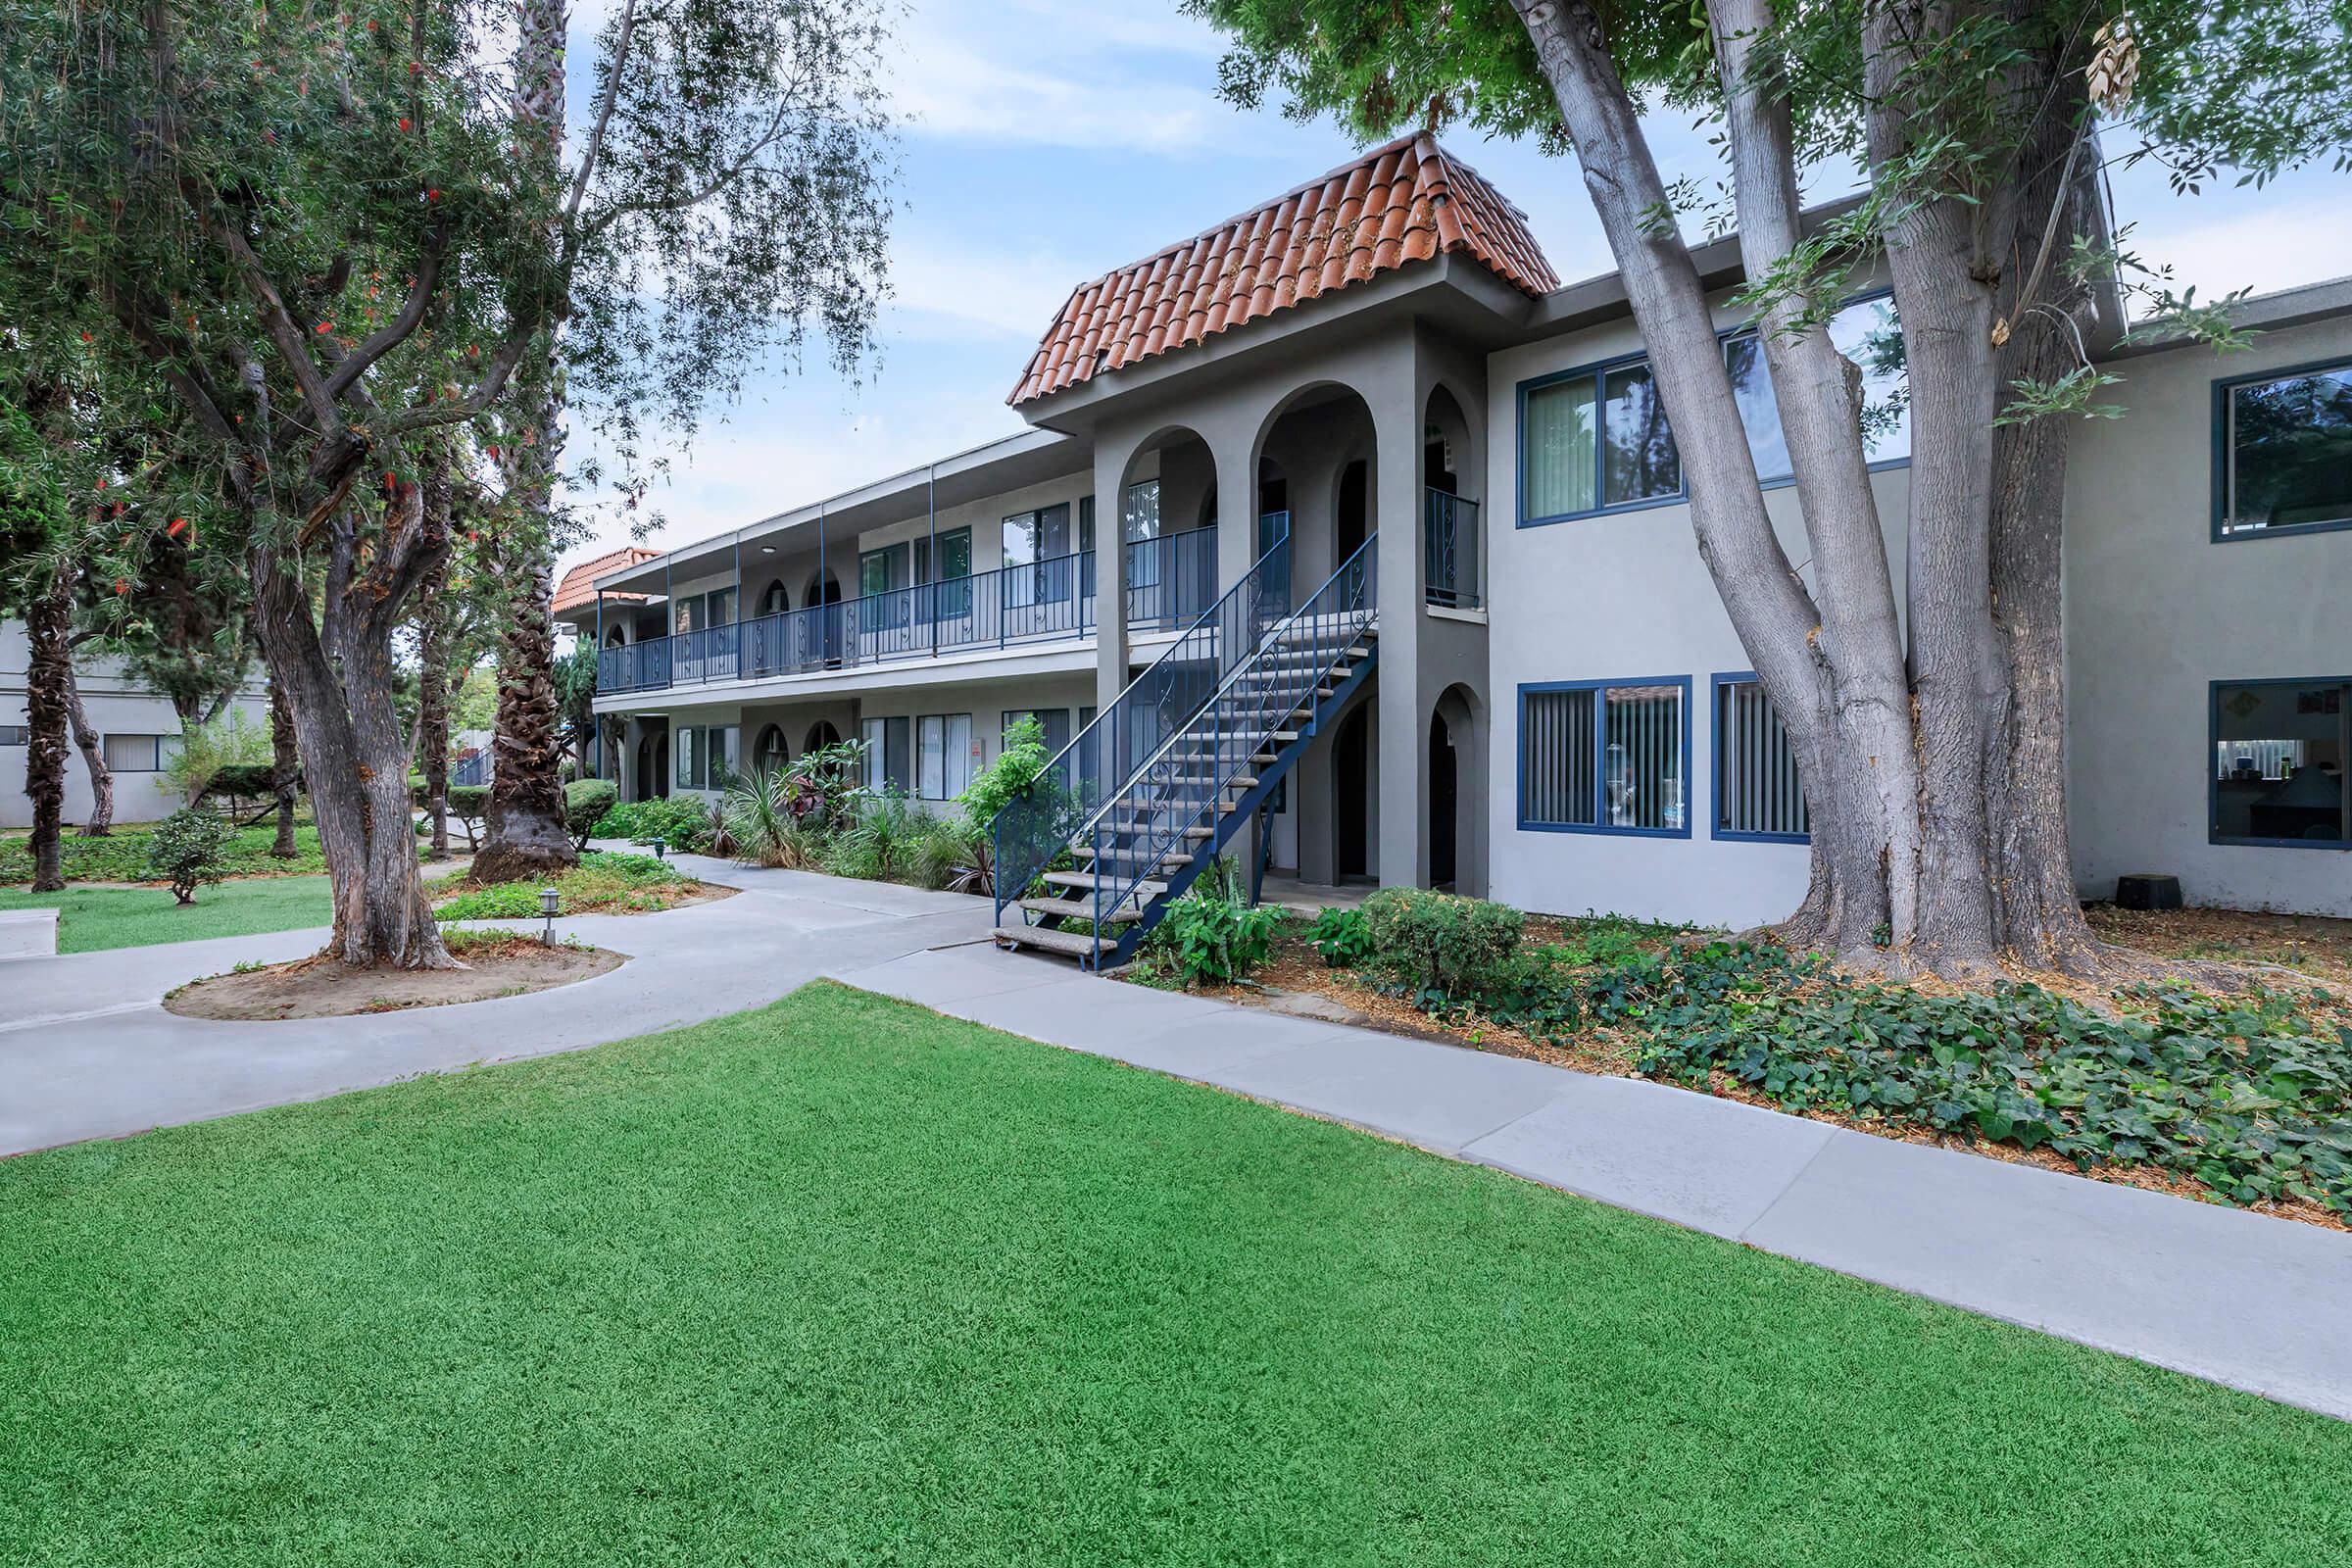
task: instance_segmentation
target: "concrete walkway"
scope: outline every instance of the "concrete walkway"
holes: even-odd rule
[[[1649,1082],[1590,1076],[1543,1064],[1086,977],[1064,964],[975,948],[918,953],[846,976],[849,982],[1013,1033],[1231,1090],[1350,1124],[1743,1244],[2349,1420],[2352,1416],[2352,1235],[1960,1152],[1886,1140]]]
[[[0,1154],[194,1121],[495,1060],[566,1052],[764,1005],[812,979],[869,965],[936,944],[972,941],[991,927],[991,905],[984,900],[679,856],[691,875],[743,888],[735,897],[656,915],[559,918],[556,932],[630,956],[630,961],[595,979],[531,995],[373,1015],[253,1023],[190,1019],[164,1012],[161,999],[176,986],[249,962],[280,962],[319,951],[328,933],[318,929],[64,956],[0,960]]]
[[[0,961],[0,1154],[213,1117],[489,1061],[577,1049],[763,1005],[813,978],[831,977],[1028,1037],[1279,1102],[1747,1245],[2352,1420],[2352,1236],[1971,1155],[1883,1140],[1647,1082],[1593,1077],[1528,1061],[1086,977],[1061,961],[996,952],[985,940],[991,906],[980,900],[679,857],[691,873],[744,889],[735,898],[652,916],[560,919],[559,931],[633,956],[618,969],[579,985],[459,1006],[327,1020],[235,1023],[176,1018],[159,1005],[167,990],[245,961],[278,961],[318,951],[321,931]]]

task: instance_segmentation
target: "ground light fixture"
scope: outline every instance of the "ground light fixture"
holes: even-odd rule
[[[553,946],[553,921],[559,911],[560,902],[560,890],[552,885],[541,888],[539,895],[540,907],[545,921],[542,938],[543,946]]]
[[[657,836],[650,840],[651,847],[657,859],[661,859],[664,858],[665,841],[662,837]]]

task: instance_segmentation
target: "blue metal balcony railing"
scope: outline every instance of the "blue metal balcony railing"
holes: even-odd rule
[[[1091,551],[599,650],[598,692],[612,694],[801,673],[1086,635],[1096,628],[1096,561]],[[1205,527],[1127,544],[1127,603],[1129,629],[1147,631],[1185,628],[1217,602],[1217,529]],[[1287,513],[1261,518],[1260,535],[1287,534]]]
[[[1425,601],[1432,606],[1450,609],[1476,609],[1482,606],[1479,569],[1480,517],[1479,504],[1433,488],[1424,493]]]

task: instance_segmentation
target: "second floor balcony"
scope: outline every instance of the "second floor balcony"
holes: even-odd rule
[[[1086,551],[599,650],[598,692],[604,695],[789,676],[991,650],[1024,649],[1088,636],[1096,629],[1096,553]],[[1131,631],[1174,630],[1187,625],[1218,599],[1216,529],[1202,528],[1126,544],[1127,623]]]

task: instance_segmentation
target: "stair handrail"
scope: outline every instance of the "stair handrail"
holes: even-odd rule
[[[1001,924],[1004,910],[1100,812],[1102,801],[1122,789],[1137,767],[1117,760],[1132,752],[1136,731],[1131,715],[1150,703],[1169,734],[1180,730],[1220,686],[1232,667],[1257,646],[1263,627],[1289,613],[1291,542],[1287,529],[1239,580],[1202,612],[1087,726],[1049,759],[1036,777],[998,811],[991,824],[996,911]],[[1216,673],[1204,681],[1186,672],[1212,663]],[[1162,750],[1166,734],[1152,737],[1150,754]]]
[[[1376,531],[1304,602],[1264,634],[1193,716],[1208,715],[1207,788],[1188,793],[1163,789],[1161,801],[1172,800],[1171,817],[1133,858],[1139,869],[1115,894],[1105,897],[1102,826],[1112,807],[1156,769],[1172,767],[1171,753],[1177,741],[1194,732],[1189,718],[1094,814],[1086,826],[1094,852],[1094,933],[1100,938],[1109,912],[1121,908],[1158,869],[1187,832],[1223,800],[1228,787],[1262,748],[1280,722],[1298,709],[1303,696],[1313,693],[1378,613]],[[1263,727],[1227,731],[1220,721],[1223,699],[1273,649],[1308,653],[1279,688],[1270,689],[1259,705]],[[1285,635],[1303,623],[1309,630],[1303,649]]]

